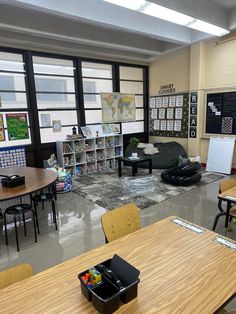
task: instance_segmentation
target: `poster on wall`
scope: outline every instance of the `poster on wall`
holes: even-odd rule
[[[57,133],[61,132],[61,120],[52,120],[53,133]]]
[[[41,127],[50,127],[51,125],[51,115],[49,114],[40,114],[41,122]]]
[[[102,113],[102,119],[103,123],[122,122],[136,121],[136,114],[135,95],[131,94],[113,93],[101,93]],[[154,101],[152,101],[153,105]]]
[[[3,118],[3,114],[0,114],[0,142],[3,141],[5,141],[4,125]]]
[[[18,140],[29,139],[28,124],[27,113],[15,113],[13,114],[6,114],[6,120],[7,124],[8,134],[9,141],[16,140]]]

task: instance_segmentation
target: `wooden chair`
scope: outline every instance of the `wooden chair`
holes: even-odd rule
[[[31,277],[33,274],[32,264],[21,264],[16,266],[5,270],[0,272],[0,289],[6,288],[14,283],[18,282],[22,280]]]
[[[234,188],[232,187],[236,186],[236,180],[229,178],[231,179],[226,179],[220,182],[219,187],[219,194],[224,192],[229,189]],[[219,200],[218,203],[218,208],[220,212],[220,213],[216,215],[212,230],[215,231],[215,229],[217,225],[218,221],[220,217],[226,215],[225,210],[222,206],[223,201],[221,200]],[[235,218],[236,216],[236,205],[235,205],[231,207],[230,212],[230,222],[234,216]]]
[[[135,204],[128,204],[121,207],[112,210],[104,214],[101,218],[101,222],[104,233],[105,234],[106,242],[110,242],[115,240],[128,234],[140,229],[141,225],[139,210]]]

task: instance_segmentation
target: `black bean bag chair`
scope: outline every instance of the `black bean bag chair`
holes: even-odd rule
[[[144,149],[137,149],[138,156],[141,157],[146,157],[148,156],[152,158],[152,165],[153,169],[168,169],[173,167],[177,165],[179,160],[180,155],[186,158],[188,156],[187,155],[183,147],[178,143],[173,141],[174,142],[160,143],[155,143],[154,146],[158,148],[159,152],[153,155],[145,155],[144,153]],[[132,147],[128,146],[125,152],[125,157],[131,156],[132,152]],[[138,167],[148,168],[148,163],[141,163]]]
[[[175,167],[162,172],[161,177],[163,181],[163,182],[178,186],[189,186],[198,183],[201,179],[201,175],[202,174],[197,171],[201,169],[201,167],[199,163],[192,163],[188,162],[190,163],[184,164],[185,165]]]
[[[174,167],[170,169],[168,169],[168,174],[174,175],[179,176],[177,175],[183,176],[188,175],[192,175],[194,174],[201,169],[201,167],[200,163],[196,162],[190,163],[192,162],[189,162],[180,166]]]

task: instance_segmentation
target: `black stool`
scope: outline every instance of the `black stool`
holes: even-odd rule
[[[32,202],[33,200],[35,214],[36,220],[36,222],[38,233],[40,233],[38,220],[37,209],[37,205],[40,203],[42,203],[42,207],[44,211],[44,203],[47,201],[51,202],[52,207],[53,221],[55,225],[55,229],[57,230],[58,228],[57,226],[56,211],[54,197],[55,197],[54,194],[50,193],[42,193],[40,194],[36,194],[36,195],[32,197]]]
[[[15,232],[17,248],[17,251],[19,251],[19,243],[17,227],[17,222],[16,218],[18,215],[22,215],[24,226],[24,232],[25,236],[27,236],[25,218],[25,213],[27,212],[31,212],[32,216],[33,224],[34,228],[35,242],[37,242],[37,237],[35,219],[35,214],[30,204],[16,204],[18,205],[14,205],[7,208],[4,213],[4,217],[5,233],[6,245],[8,245],[7,223],[6,219],[6,215],[13,215],[14,217]]]

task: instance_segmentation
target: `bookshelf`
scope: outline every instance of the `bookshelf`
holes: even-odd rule
[[[77,140],[56,141],[57,153],[57,158],[60,165],[66,169],[71,171],[73,175],[85,174],[102,171],[112,167],[116,167],[117,161],[116,163],[117,158],[123,156],[123,134],[118,134],[114,135],[100,136],[99,137],[79,139]]]

